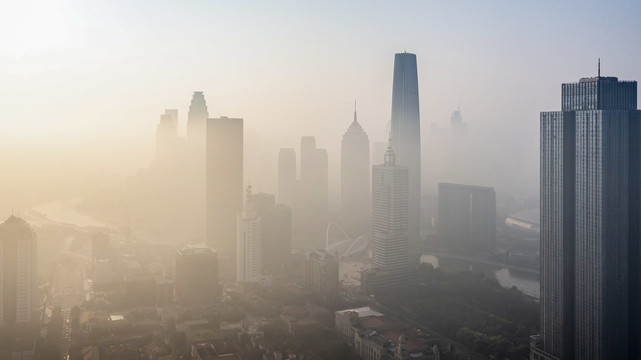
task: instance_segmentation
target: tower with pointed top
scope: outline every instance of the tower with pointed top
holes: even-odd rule
[[[416,55],[404,52],[395,54],[392,101],[391,124],[391,136],[394,143],[394,149],[397,161],[401,165],[407,166],[409,179],[409,221],[408,230],[411,251],[417,252],[420,240],[420,226],[421,172],[421,147],[419,101],[417,67]]]
[[[257,214],[253,201],[253,197],[251,185],[246,188],[246,199],[244,211],[238,214],[237,223],[237,281],[245,283],[248,282],[257,282],[262,274],[262,240],[261,219]]]
[[[359,123],[357,119],[357,114],[355,108],[353,121],[343,136],[341,147],[341,221],[344,228],[353,236],[363,235],[367,230],[369,221],[370,207],[370,174],[369,141],[368,136]]]

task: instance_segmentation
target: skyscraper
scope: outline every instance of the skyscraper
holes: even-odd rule
[[[37,303],[37,238],[31,227],[23,220],[12,215],[4,223],[0,224],[0,325],[4,326],[19,323],[31,321],[34,308]]]
[[[339,263],[337,258],[324,250],[314,250],[308,254],[307,265],[307,274],[306,274],[308,285],[313,293],[319,294],[327,299],[333,299],[338,295],[339,287]]]
[[[221,290],[219,282],[217,253],[208,248],[190,248],[182,250],[177,250],[175,262],[175,294],[176,300],[179,304],[187,306],[203,306],[210,305],[219,297]]]
[[[253,205],[257,215],[261,218],[262,258],[261,262],[264,274],[274,273],[280,271],[283,265],[287,263],[291,252],[291,242],[292,238],[291,231],[291,210],[288,206],[281,204],[276,204],[274,195],[261,193],[252,195]]]
[[[178,112],[174,109],[167,109],[160,117],[160,121],[157,126],[156,139],[156,161],[164,165],[173,164],[173,161],[176,160],[179,137],[178,139]]]
[[[207,107],[203,92],[198,92],[198,91],[193,94],[188,113],[187,130],[187,139],[189,143],[196,147],[204,149],[206,133],[206,121],[209,116]]]
[[[236,263],[236,241],[237,237],[236,216],[242,211],[243,195],[243,120],[234,118],[223,117],[219,118],[207,119],[206,186],[206,218],[207,228],[206,239],[208,246],[218,251],[221,268],[221,272],[231,278],[235,279]]]
[[[297,233],[315,241],[312,247],[318,247],[322,246],[322,236],[327,225],[328,207],[328,158],[326,149],[317,148],[315,138],[311,136],[303,136],[301,140],[300,180],[296,182],[294,197],[292,201],[292,205],[294,228]]]
[[[496,196],[493,188],[489,187],[444,183],[438,183],[438,228],[439,236],[446,246],[460,250],[469,251],[492,251],[496,235]]]
[[[255,282],[259,281],[262,274],[262,240],[261,219],[257,213],[253,201],[253,196],[250,184],[246,191],[246,201],[244,211],[238,214],[237,223],[237,282]]]
[[[297,180],[297,176],[296,153],[294,148],[281,148],[279,152],[278,169],[278,194],[279,202],[293,207],[294,198],[296,197]]]
[[[532,340],[532,358],[587,359],[638,359],[640,342],[639,304],[640,246],[639,240],[641,168],[640,149],[641,113],[637,109],[637,82],[599,76],[562,86],[562,111],[541,113],[540,123],[541,209],[541,336]]]
[[[369,188],[370,182],[369,140],[367,135],[357,120],[357,115],[355,110],[353,121],[343,136],[341,147],[341,221],[346,229],[354,236],[362,235],[367,229],[370,206],[370,192]]]
[[[408,266],[409,255],[408,248],[408,226],[409,222],[408,199],[409,192],[408,187],[408,167],[396,164],[395,153],[390,145],[386,153],[384,164],[372,166],[372,264],[377,268],[387,271],[405,270]]]
[[[462,113],[460,109],[455,110],[457,111],[452,112],[450,119],[450,126],[451,136],[454,138],[464,138],[467,134],[467,124],[463,120]]]
[[[391,137],[394,144],[394,150],[398,164],[407,166],[409,175],[409,220],[408,231],[410,242],[410,251],[417,252],[420,239],[420,217],[421,181],[421,150],[419,105],[418,84],[416,55],[409,53],[399,53],[395,55],[393,85],[391,123]]]

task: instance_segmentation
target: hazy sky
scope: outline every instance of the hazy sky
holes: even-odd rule
[[[641,1],[273,1],[98,1],[30,0],[5,2],[0,7],[0,149],[4,160],[16,151],[63,150],[74,155],[78,149],[92,149],[81,154],[99,159],[118,156],[128,168],[145,167],[153,153],[153,139],[158,118],[165,108],[177,108],[183,128],[192,91],[204,91],[211,116],[227,115],[246,119],[247,140],[256,141],[270,155],[282,146],[297,146],[301,135],[316,135],[318,145],[336,154],[342,134],[351,121],[355,99],[358,103],[359,118],[372,140],[385,139],[385,126],[390,117],[393,54],[404,50],[417,54],[422,124],[426,142],[430,122],[448,126],[450,112],[460,105],[471,132],[489,140],[487,145],[533,163],[531,175],[538,176],[538,112],[560,109],[560,84],[596,74],[597,58],[601,57],[603,75],[613,75],[625,80],[641,80]]]

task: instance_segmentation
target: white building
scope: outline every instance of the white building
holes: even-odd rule
[[[244,211],[238,215],[237,222],[237,282],[258,282],[262,274],[262,252],[261,247],[262,243],[261,224],[261,218],[257,216],[252,199],[251,184],[247,189],[246,195],[247,197]]]
[[[30,321],[36,304],[37,284],[37,238],[31,227],[23,220],[13,215],[0,225],[0,325],[6,325]]]

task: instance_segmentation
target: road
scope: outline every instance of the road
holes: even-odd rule
[[[60,346],[61,360],[69,360],[69,349],[71,342],[71,309],[75,306],[79,306],[83,304],[84,300],[84,286],[85,272],[89,259],[81,255],[72,253],[68,253],[61,256],[61,260],[57,269],[52,286],[50,300],[48,305],[52,307],[60,306],[62,310],[63,325],[62,326],[62,341]]]

